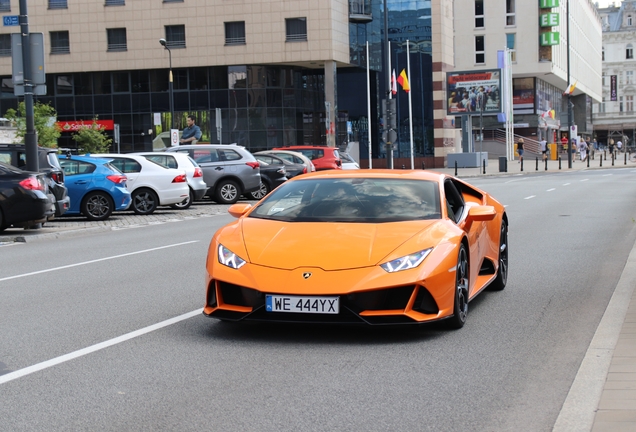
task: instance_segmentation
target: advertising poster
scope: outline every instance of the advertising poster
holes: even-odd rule
[[[501,69],[493,69],[495,70],[452,72],[447,74],[447,96],[448,100],[447,115],[479,115],[482,110],[484,115],[495,115],[502,112],[501,91]]]
[[[617,75],[611,75],[610,78],[610,100],[613,101],[617,101]]]

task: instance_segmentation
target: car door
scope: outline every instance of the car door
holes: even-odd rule
[[[80,212],[81,202],[87,191],[93,187],[95,165],[87,162],[65,159],[61,159],[60,164],[64,172],[65,178],[65,184],[68,190],[68,194],[70,198],[70,211],[74,213]]]
[[[126,175],[127,179],[127,189],[131,192],[135,190],[137,181],[140,175],[142,167],[140,163],[133,159],[122,157],[110,157],[109,155],[108,159],[112,159],[111,164],[124,174]]]
[[[193,149],[189,150],[190,156],[199,166],[202,170],[205,183],[207,184],[208,188],[212,188],[225,173],[226,163],[222,161],[216,148],[203,148],[199,149]]]

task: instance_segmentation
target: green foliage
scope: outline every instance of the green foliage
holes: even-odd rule
[[[91,127],[81,127],[77,132],[72,135],[72,139],[76,141],[83,153],[107,153],[111,145],[112,141],[104,131],[104,127],[97,124],[97,118],[94,118]]]
[[[55,109],[51,105],[35,102],[34,107],[34,125],[37,136],[38,145],[45,147],[57,148],[57,141],[61,134],[60,130],[56,127],[55,123],[57,114]],[[24,143],[24,139],[26,132],[26,110],[24,100],[18,104],[18,109],[8,109],[5,115],[5,117],[13,122],[17,128],[17,135],[19,142]]]

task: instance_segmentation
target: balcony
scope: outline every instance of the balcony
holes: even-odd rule
[[[372,21],[372,13],[371,0],[349,0],[349,21],[353,23],[367,23]]]

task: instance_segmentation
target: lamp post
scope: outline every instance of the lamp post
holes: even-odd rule
[[[168,46],[166,40],[162,38],[159,41],[162,46],[169,52],[169,85],[170,113],[171,117],[170,124],[170,128],[174,130],[174,115],[173,92],[173,77],[172,68],[171,55],[171,51]]]

